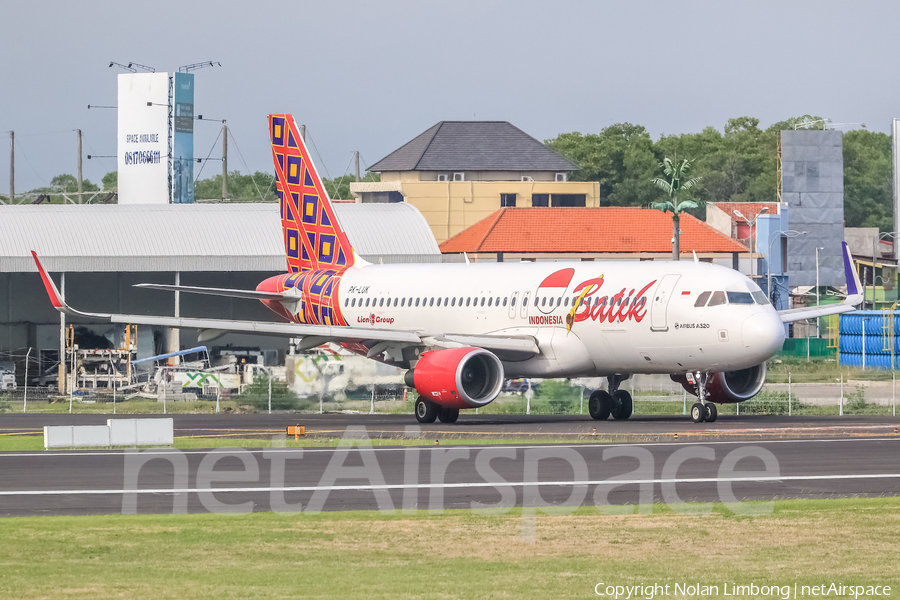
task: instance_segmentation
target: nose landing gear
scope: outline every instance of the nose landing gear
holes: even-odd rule
[[[697,384],[697,389],[700,401],[692,405],[691,412],[692,420],[696,423],[705,422],[714,422],[717,418],[717,407],[707,399],[708,395],[706,388],[708,374],[699,372],[694,374]]]

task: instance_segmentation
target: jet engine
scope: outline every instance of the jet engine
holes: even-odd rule
[[[454,409],[481,407],[493,401],[500,393],[504,379],[504,371],[501,361],[492,353],[483,349],[470,347],[430,351],[424,353],[414,367],[405,374],[405,381],[407,385],[416,389],[421,397],[429,400],[445,408]]]
[[[766,376],[766,363],[740,370],[711,373],[707,381],[706,387],[708,394],[707,400],[717,403],[733,403],[746,401],[758,394],[764,385]],[[685,374],[672,374],[671,379],[681,384],[688,393],[698,396],[698,389],[696,383],[690,383]]]

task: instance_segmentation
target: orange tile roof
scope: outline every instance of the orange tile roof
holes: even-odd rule
[[[726,213],[731,217],[733,221],[740,223],[746,223],[746,220],[741,218],[734,214],[733,210],[738,210],[752,222],[755,217],[766,207],[768,208],[768,214],[779,214],[779,203],[775,202],[716,202],[712,204]]]
[[[671,214],[653,209],[617,207],[587,208],[539,208],[503,208],[441,244],[442,253],[512,252],[525,253],[564,253],[568,252],[629,253],[658,253],[671,252],[672,224]],[[748,252],[748,248],[689,214],[681,217],[681,253]]]

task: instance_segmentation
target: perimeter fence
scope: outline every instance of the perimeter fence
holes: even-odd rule
[[[247,413],[276,412],[374,414],[413,414],[417,396],[414,390],[394,389],[363,394],[301,398],[291,392],[282,384],[275,386],[271,400],[265,389],[242,394],[226,395],[187,394],[162,399],[147,393],[124,395],[101,390],[62,396],[54,390],[34,387],[0,392],[0,413],[149,414],[174,414]],[[872,415],[897,416],[897,383],[892,371],[875,380],[849,379],[850,373],[842,373],[837,377],[824,378],[818,373],[770,372],[769,380],[757,396],[743,403],[718,405],[719,415],[764,414],[807,416],[818,415]],[[535,381],[524,391],[502,393],[494,402],[477,410],[478,414],[539,415],[588,415],[588,398],[595,388],[606,388],[604,380],[596,379],[573,385],[564,380]],[[666,377],[637,377],[623,383],[621,388],[632,394],[635,415],[687,415],[696,398]]]

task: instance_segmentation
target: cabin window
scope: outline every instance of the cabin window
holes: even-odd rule
[[[471,305],[470,304],[471,298],[466,298],[466,305],[467,307]]]
[[[349,298],[345,299],[345,308],[350,306],[349,305],[350,299]]]
[[[420,299],[416,297],[415,306],[418,307],[420,303]]]
[[[729,304],[754,304],[754,300],[750,292],[734,292],[730,291],[726,292]]]
[[[482,297],[479,305],[483,307],[485,304],[485,299],[486,298]]]
[[[768,299],[763,291],[758,290],[751,293],[752,296],[758,305],[759,304],[764,305],[769,303]]]
[[[487,302],[488,307],[490,307],[492,306],[492,302],[493,298],[488,298],[488,304]]]
[[[607,303],[607,297],[603,296],[605,297],[600,298],[599,305],[605,307]],[[596,297],[595,300],[594,304],[597,304],[596,299],[597,301]]]
[[[370,303],[371,298],[367,298],[366,301],[365,306],[368,307]]]
[[[528,296],[526,295],[523,299],[523,306],[527,306],[528,304]]]
[[[451,306],[455,307],[456,302],[456,298],[455,297],[451,299]]]
[[[626,306],[628,305],[630,301],[630,297],[626,297],[623,302],[623,305]]]
[[[379,302],[379,307],[383,307],[384,303],[384,298],[381,298]]]
[[[434,304],[434,299],[433,297],[429,299],[429,306],[433,306]]]
[[[695,302],[694,307],[701,307],[705,306],[711,294],[711,291],[705,291],[700,294]]]
[[[402,298],[400,302],[400,306],[403,307],[405,307],[405,298]]]
[[[445,297],[444,301],[444,305],[445,307],[449,305],[448,304],[450,300],[449,298]]]
[[[566,297],[564,301],[564,306],[567,307],[569,306],[569,297]]]
[[[499,297],[497,297],[495,301],[495,306],[500,306],[501,298]]]
[[[503,304],[502,304],[505,308],[507,305],[507,299],[505,296],[503,299]]]
[[[395,298],[394,301],[393,306],[396,307],[398,306],[399,299],[397,298]]]
[[[516,298],[517,297],[513,296],[510,301],[512,306],[514,307],[516,302]]]
[[[717,291],[712,294],[712,297],[708,305],[709,307],[725,304],[726,302],[726,297],[724,292],[720,291]]]

